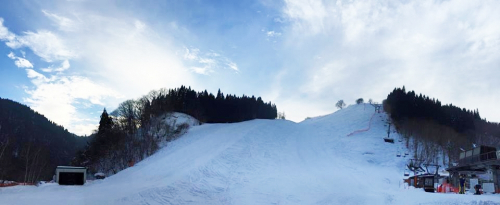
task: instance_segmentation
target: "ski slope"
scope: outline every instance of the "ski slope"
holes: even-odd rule
[[[95,181],[82,186],[63,186],[48,184],[39,187],[23,186],[0,188],[0,204],[239,204],[400,204],[500,204],[500,195],[467,195],[426,193],[420,189],[406,188],[402,185],[403,173],[406,158],[396,156],[397,151],[404,149],[403,144],[396,140],[395,144],[384,143],[383,138],[388,130],[384,123],[388,120],[384,113],[375,113],[372,105],[353,105],[329,115],[309,119],[299,123],[283,120],[254,120],[240,123],[224,124],[207,124],[193,127],[182,137],[172,142],[152,156],[134,166],[104,180]],[[368,129],[367,131],[347,136],[357,130]]]

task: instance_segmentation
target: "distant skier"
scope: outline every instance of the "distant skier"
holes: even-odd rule
[[[460,174],[459,187],[459,194],[465,194],[465,178],[461,175]]]

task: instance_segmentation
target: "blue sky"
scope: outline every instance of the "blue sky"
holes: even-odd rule
[[[265,101],[271,101],[294,122],[309,117],[328,114],[336,110],[334,104],[341,99],[351,105],[359,97],[380,102],[396,87],[401,86],[467,109],[478,109],[483,117],[490,121],[500,122],[500,112],[496,104],[500,101],[500,25],[500,1],[481,1],[456,0],[444,1],[414,0],[404,1],[336,1],[294,0],[276,1],[266,0],[244,1],[143,1],[38,0],[2,1],[0,11],[0,97],[12,99],[27,105],[77,134],[89,134],[97,126],[102,109],[114,110],[120,102],[141,97],[152,90],[186,85],[200,91],[206,89],[214,94],[219,88],[226,94],[262,96]]]

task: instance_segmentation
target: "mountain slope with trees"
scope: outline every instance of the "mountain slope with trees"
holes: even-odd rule
[[[182,86],[175,89],[161,89],[157,91],[152,91],[138,100],[128,100],[121,103],[115,111],[108,113],[105,109],[100,117],[100,122],[97,132],[92,135],[90,142],[86,148],[78,154],[78,157],[73,160],[73,165],[90,167],[91,172],[103,172],[109,175],[114,174],[143,159],[155,153],[163,142],[168,142],[184,134],[192,124],[186,123],[175,124],[165,123],[161,119],[172,117],[172,113],[184,113],[197,119],[198,123],[229,123],[245,121],[255,119],[277,119],[277,107],[270,102],[266,103],[259,97],[249,97],[244,95],[240,97],[233,95],[225,95],[219,90],[216,96],[206,91],[197,92],[188,87]]]
[[[68,165],[78,150],[84,147],[87,138],[77,136],[69,132],[63,127],[52,122],[45,117],[26,106],[11,100],[0,98],[0,179],[11,180],[22,182],[35,182],[39,180],[50,180],[57,165]]]
[[[407,141],[407,145],[412,147],[416,159],[420,159],[430,163],[436,163],[439,156],[445,156],[441,158],[444,165],[457,160],[461,148],[466,149],[472,148],[473,144],[486,145],[495,147],[500,144],[500,124],[489,122],[481,118],[478,110],[469,110],[457,107],[451,104],[447,105],[442,105],[440,101],[421,94],[417,95],[413,90],[408,92],[404,88],[395,88],[388,96],[384,103],[384,110],[389,113],[392,120],[398,130]]]

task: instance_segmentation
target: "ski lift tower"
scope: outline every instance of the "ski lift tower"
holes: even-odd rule
[[[417,187],[417,172],[423,172],[424,170],[420,165],[423,160],[413,159],[409,159],[410,161],[410,163],[406,165],[408,169],[413,172],[414,187]]]
[[[391,124],[392,123],[388,122],[388,126],[387,137],[385,138],[384,139],[385,142],[390,143],[394,143],[394,139],[392,138],[390,138],[390,130]]]

